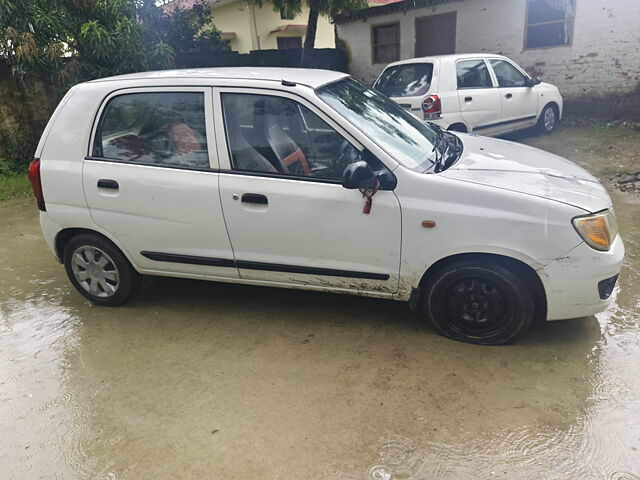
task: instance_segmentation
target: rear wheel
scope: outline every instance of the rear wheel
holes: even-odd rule
[[[74,287],[83,295],[95,304],[105,306],[115,306],[127,302],[136,291],[140,282],[140,276],[132,267],[121,251],[110,242],[101,236],[93,234],[81,234],[71,239],[66,246],[64,252],[64,263],[66,272]]]
[[[549,104],[544,107],[536,126],[539,132],[545,134],[549,134],[553,132],[556,128],[559,120],[557,108],[553,104]]]
[[[525,283],[512,271],[500,265],[489,262],[475,261],[460,261],[442,268],[430,277],[423,292],[424,312],[433,323],[440,334],[453,339],[470,343],[489,345],[498,345],[511,343],[516,337],[529,328],[534,318],[534,300]]]

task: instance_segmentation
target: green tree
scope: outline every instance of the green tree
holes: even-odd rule
[[[211,7],[201,2],[187,11],[177,10],[167,15],[156,4],[155,0],[0,0],[0,60],[8,64],[16,77],[23,78],[33,74],[49,76],[55,83],[69,85],[82,80],[142,70],[169,68],[174,65],[176,56],[194,53],[215,53],[228,48],[210,22]]]
[[[274,10],[284,9],[291,14],[300,14],[304,3],[309,7],[309,12],[301,62],[304,66],[310,57],[311,50],[314,48],[317,29],[318,16],[322,15],[326,15],[332,18],[343,13],[367,7],[368,5],[367,0],[272,0]],[[262,0],[255,0],[253,1],[261,6]]]

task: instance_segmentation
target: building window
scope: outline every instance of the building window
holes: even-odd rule
[[[294,14],[290,12],[289,12],[287,8],[280,8],[280,18],[284,20],[293,20],[294,18]]]
[[[372,49],[373,63],[387,63],[395,61],[399,59],[399,55],[400,37],[399,32],[400,28],[398,23],[393,24],[376,26],[372,26]]]
[[[572,41],[575,12],[575,0],[527,0],[527,13],[525,37],[525,48],[538,48],[567,45],[570,45]]]
[[[298,49],[302,48],[302,37],[277,37],[277,47],[279,50],[288,49]]]

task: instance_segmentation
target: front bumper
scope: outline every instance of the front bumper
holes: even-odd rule
[[[625,252],[623,241],[618,234],[609,252],[598,252],[584,243],[582,243],[564,255],[537,271],[544,285],[547,301],[547,320],[556,320],[589,316],[602,311],[607,307],[615,281],[614,277],[619,273]]]

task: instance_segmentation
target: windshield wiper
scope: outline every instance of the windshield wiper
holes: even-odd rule
[[[446,169],[453,164],[454,161],[458,159],[462,151],[462,143],[458,137],[443,129],[438,125],[431,123],[431,124],[436,130],[436,138],[434,142],[432,152],[435,152],[433,168],[434,173],[439,173]],[[442,148],[439,147],[443,144]]]

